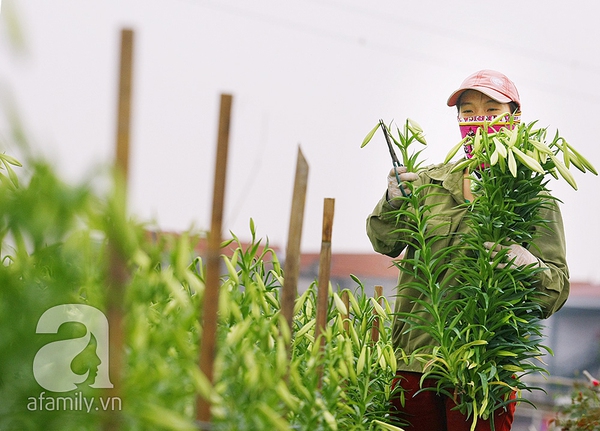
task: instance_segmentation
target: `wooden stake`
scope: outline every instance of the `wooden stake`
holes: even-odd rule
[[[379,340],[380,330],[380,320],[377,312],[373,309],[375,316],[372,327],[371,338],[373,342],[377,342]],[[377,284],[374,289],[374,297],[377,302],[380,306],[382,302],[381,298],[383,294],[383,287]]]
[[[129,29],[123,29],[121,35],[121,48],[120,67],[119,90],[117,132],[116,164],[117,170],[124,180],[128,179],[129,163],[130,125],[131,109],[132,81],[133,36],[133,31]]]
[[[317,306],[315,340],[319,340],[320,349],[323,350],[325,340],[323,336],[327,322],[327,311],[328,307],[331,260],[331,243],[334,208],[335,199],[327,198],[324,201],[322,235],[319,270],[318,283]],[[322,369],[320,366],[318,371],[319,379],[319,387],[321,387]]]
[[[206,273],[202,317],[202,338],[200,344],[200,369],[211,383],[213,383],[213,366],[216,349],[217,318],[220,281],[220,248],[225,191],[226,171],[232,100],[232,95],[222,94],[220,102],[220,115],[214,181],[211,229],[208,237],[206,261]],[[210,401],[198,395],[196,417],[201,425],[211,423],[211,405]]]
[[[327,198],[324,200],[323,219],[322,236],[320,258],[318,281],[317,311],[316,322],[316,327],[315,340],[321,333],[325,328],[327,315],[331,260],[331,245],[332,229],[335,199]]]
[[[109,374],[113,387],[106,390],[106,399],[118,399],[123,402],[120,390],[123,364],[125,339],[123,324],[123,308],[124,292],[129,276],[126,259],[123,250],[113,237],[109,236],[108,243],[108,293],[107,316],[109,323]],[[132,83],[133,31],[129,29],[122,29],[121,34],[120,61],[116,141],[115,178],[115,191],[118,201],[116,205],[117,210],[122,212],[121,216],[125,219],[127,211],[127,185],[129,166],[129,151]],[[116,411],[103,417],[103,429],[112,431],[120,429],[120,422]]]
[[[284,283],[282,289],[282,297],[281,306],[282,314],[289,327],[290,333],[293,329],[293,316],[295,300],[297,295],[297,287],[299,275],[301,238],[302,232],[305,202],[308,178],[308,165],[302,153],[300,148],[298,148],[297,160],[291,211],[284,268]]]

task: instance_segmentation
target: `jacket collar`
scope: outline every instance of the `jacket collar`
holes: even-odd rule
[[[465,200],[463,192],[463,171],[451,172],[457,164],[463,160],[458,160],[458,161],[445,164],[440,164],[432,166],[424,172],[430,179],[441,183],[443,188],[447,190],[453,197],[458,204],[463,204]]]

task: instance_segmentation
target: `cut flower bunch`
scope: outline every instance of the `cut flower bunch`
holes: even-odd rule
[[[572,165],[583,172],[597,173],[593,166],[557,132],[551,141],[547,141],[547,128],[536,128],[536,123],[518,124],[507,113],[485,124],[472,136],[468,136],[451,149],[445,161],[446,165],[466,143],[472,146],[472,157],[453,163],[452,172],[463,172],[471,178],[473,201],[464,203],[466,229],[457,231],[458,241],[448,239],[449,226],[439,208],[425,203],[427,197],[440,192],[442,184],[408,183],[413,193],[404,198],[404,204],[389,214],[396,222],[396,232],[409,247],[395,265],[415,281],[398,287],[398,300],[416,302],[420,311],[397,313],[394,318],[406,324],[409,332],[425,333],[433,342],[407,355],[400,346],[396,346],[398,358],[409,364],[419,361],[423,366],[423,379],[435,378],[437,387],[422,390],[434,390],[453,399],[459,410],[471,419],[473,430],[478,420],[490,418],[495,410],[517,401],[528,401],[520,397],[523,390],[534,390],[522,378],[529,373],[546,372],[540,358],[548,349],[541,343],[545,296],[536,287],[537,278],[545,271],[544,265],[534,264],[517,266],[509,253],[511,244],[534,248],[536,239],[552,228],[540,214],[541,209],[552,211],[557,207],[557,200],[548,193],[549,177],[562,178],[576,189],[575,179],[569,169]],[[408,154],[407,147],[423,130],[413,128],[398,132],[401,136],[394,140],[403,155]],[[510,126],[493,131],[494,122],[509,116]],[[374,128],[363,142],[363,146],[372,138]],[[408,163],[419,166],[413,158]],[[431,244],[451,244],[442,247]]]
[[[516,266],[508,253],[512,244],[534,247],[536,240],[545,230],[552,229],[540,215],[541,207],[556,211],[557,201],[548,193],[548,177],[563,178],[576,190],[576,183],[569,169],[572,164],[583,172],[597,173],[593,166],[557,133],[550,142],[546,141],[547,129],[535,127],[536,123],[514,125],[510,128],[502,128],[496,133],[488,133],[488,127],[494,126],[493,122],[478,129],[472,140],[472,158],[457,164],[453,171],[476,171],[479,178],[472,179],[475,198],[465,216],[470,230],[464,235],[458,262],[452,274],[456,295],[448,295],[444,309],[450,322],[446,330],[451,333],[449,341],[441,338],[441,348],[423,356],[422,360],[427,359],[425,375],[439,378],[439,386],[452,388],[449,394],[455,399],[461,411],[473,417],[473,429],[478,418],[488,419],[496,409],[521,399],[515,392],[532,389],[521,379],[527,374],[546,371],[539,359],[547,349],[542,343],[542,318],[547,317],[543,309],[545,298],[535,287],[537,276],[547,269],[537,264]],[[503,246],[496,255],[483,246],[484,242]],[[462,146],[463,141],[447,155],[447,163]]]

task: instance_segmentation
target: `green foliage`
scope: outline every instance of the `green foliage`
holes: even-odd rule
[[[230,261],[225,257],[230,272],[221,289],[220,314],[221,318],[219,350],[217,357],[215,413],[215,426],[219,429],[244,430],[264,429],[349,430],[377,429],[372,423],[374,419],[386,420],[388,414],[389,386],[395,372],[395,358],[391,344],[389,322],[389,306],[383,297],[385,308],[377,308],[361,289],[354,295],[349,291],[350,311],[337,294],[330,289],[323,348],[315,338],[317,286],[313,283],[296,301],[293,333],[291,340],[280,314],[280,296],[283,274],[273,251],[267,245],[261,250],[255,239],[246,248],[236,239],[237,246]],[[371,341],[372,326],[377,319],[386,321],[380,328],[378,342]],[[287,350],[288,342],[291,347],[289,361]],[[346,321],[348,329],[343,328]]]
[[[43,312],[55,305],[69,303],[94,304],[101,308],[103,292],[97,288],[103,281],[102,259],[103,242],[96,237],[99,213],[92,209],[97,203],[86,186],[70,187],[59,180],[47,165],[36,163],[32,168],[33,172],[27,186],[19,186],[13,181],[0,183],[0,236],[2,240],[2,265],[0,265],[0,326],[5,329],[0,333],[0,418],[0,428],[4,430],[60,430],[81,429],[83,423],[93,425],[94,415],[81,414],[77,411],[63,412],[30,410],[31,397],[35,397],[42,392],[32,376],[32,365],[35,354],[43,345],[51,341],[81,336],[81,329],[73,325],[63,325],[57,334],[36,334],[36,323]],[[83,396],[90,396],[89,388],[82,388]]]
[[[119,418],[123,430],[195,430],[196,397],[205,396],[213,402],[213,430],[363,430],[394,429],[388,416],[391,378],[395,375],[396,361],[390,339],[390,307],[384,297],[381,305],[366,295],[357,278],[357,292],[349,295],[349,307],[330,286],[324,347],[315,338],[316,284],[298,296],[291,334],[280,314],[280,296],[284,275],[274,250],[256,238],[252,220],[250,244],[243,244],[235,235],[223,244],[223,273],[221,277],[217,349],[213,387],[198,368],[205,269],[197,248],[202,235],[186,232],[178,236],[152,234],[146,226],[126,216],[124,193],[117,185],[107,198],[94,195],[91,185],[71,186],[60,181],[47,164],[33,163],[29,180],[14,180],[12,174],[0,182],[0,231],[3,263],[0,267],[0,325],[6,329],[0,332],[0,428],[4,430],[99,430],[108,413]],[[40,398],[46,408],[59,397],[95,399],[98,408],[106,392],[90,387],[91,377],[72,392],[57,393],[46,391],[33,379],[32,364],[37,351],[51,341],[74,339],[87,333],[86,327],[74,322],[64,323],[56,334],[36,334],[36,322],[49,307],[62,304],[87,304],[106,312],[109,259],[109,242],[117,247],[127,264],[128,274],[124,298],[125,362],[119,387],[119,407],[87,411],[66,408],[40,409]],[[93,370],[98,340],[93,339],[72,361],[71,370],[80,375]],[[372,328],[378,328],[378,341],[371,341]]]

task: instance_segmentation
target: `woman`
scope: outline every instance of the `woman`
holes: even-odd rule
[[[431,205],[435,214],[430,223],[440,222],[435,228],[435,240],[428,245],[434,253],[446,247],[455,246],[461,235],[469,229],[463,219],[468,209],[464,203],[474,200],[471,188],[471,174],[467,172],[452,172],[457,161],[428,167],[418,172],[407,172],[405,167],[394,168],[388,175],[388,189],[367,220],[367,233],[375,251],[395,258],[403,252],[411,253],[407,233],[397,229],[397,219],[393,211],[407,204],[410,192],[409,182],[415,187],[426,184],[437,184],[436,192],[426,195],[424,205]],[[558,205],[551,209],[547,207],[541,209],[543,218],[548,221],[550,229],[541,229],[533,247],[514,243],[509,247],[508,256],[516,266],[534,264],[544,269],[537,273],[536,288],[544,294],[539,296],[544,319],[557,311],[566,301],[569,291],[568,272],[563,224]],[[486,120],[510,111],[518,122],[521,104],[518,92],[514,84],[503,74],[490,70],[482,70],[468,77],[447,101],[448,106],[457,106],[459,125],[463,137],[474,132]],[[416,360],[407,364],[398,358],[399,368],[394,384],[403,387],[405,400],[403,406],[399,398],[393,401],[399,418],[410,423],[404,430],[425,431],[447,430],[452,431],[469,430],[472,422],[457,410],[452,399],[432,391],[424,391],[414,395],[421,388],[422,364]],[[400,319],[394,319],[393,338],[396,349],[409,355],[421,347],[434,345],[432,338],[422,331],[408,330],[410,325]],[[498,409],[494,415],[494,428],[498,431],[510,430],[514,415],[515,404],[511,402],[507,408]],[[423,308],[403,295],[396,299],[395,313],[421,313]],[[398,283],[400,287],[407,286],[414,280],[409,272],[401,271]],[[476,430],[491,430],[490,421],[478,420]],[[435,386],[435,380],[425,379],[424,386]],[[471,147],[465,145],[465,156],[470,157]],[[492,244],[484,242],[484,247],[491,248]],[[421,295],[414,291],[409,295]]]

